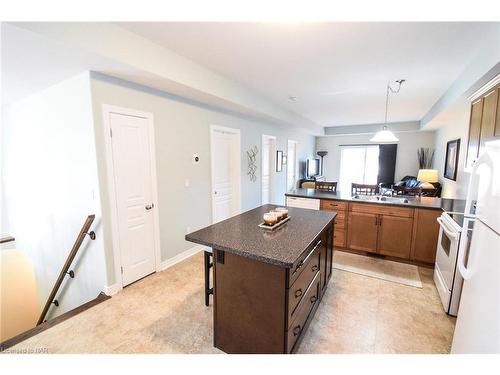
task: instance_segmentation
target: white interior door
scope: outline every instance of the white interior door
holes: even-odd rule
[[[109,121],[111,132],[112,158],[116,201],[117,222],[123,287],[155,271],[156,267],[155,252],[155,233],[153,211],[155,209],[153,199],[153,163],[151,157],[151,147],[154,147],[150,138],[150,119],[116,113],[110,113]]]
[[[296,188],[297,174],[297,141],[288,140],[287,151],[287,191]]]
[[[262,204],[272,203],[274,200],[275,170],[276,144],[276,137],[267,135],[262,135],[262,140]]]
[[[224,220],[239,213],[241,208],[240,199],[240,171],[241,167],[240,162],[240,135],[239,131],[231,129],[217,127],[213,127],[211,131],[212,180],[212,196],[213,218],[214,223]]]

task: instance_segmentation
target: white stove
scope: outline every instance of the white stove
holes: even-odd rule
[[[438,241],[434,274],[434,280],[441,300],[446,313],[453,316],[457,316],[463,282],[463,279],[457,267],[457,263],[461,241],[468,241],[468,234],[464,235],[462,226],[464,221],[465,215],[462,213],[448,212],[445,212],[437,219],[440,226]],[[472,232],[472,227],[467,229]],[[462,248],[467,249],[467,245]]]

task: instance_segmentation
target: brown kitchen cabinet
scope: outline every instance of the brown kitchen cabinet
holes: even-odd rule
[[[348,219],[348,234],[347,247],[354,250],[359,250],[369,252],[377,252],[378,215],[373,213],[357,212],[349,212]]]
[[[436,219],[441,215],[441,211],[437,210],[421,209],[416,209],[415,212],[411,253],[410,260],[420,262],[431,264],[435,264],[436,251],[439,232],[439,225]]]
[[[483,111],[481,123],[480,138],[480,144],[479,148],[481,149],[487,141],[494,139],[497,107],[497,101],[498,89],[494,89],[485,94],[483,101]]]
[[[500,84],[489,90],[484,94],[472,102],[471,109],[469,127],[469,133],[466,163],[466,167],[471,167],[473,163],[482,152],[485,142],[493,139],[500,138]]]
[[[481,129],[481,124],[483,104],[483,100],[482,98],[472,103],[470,119],[469,130],[469,137],[467,153],[467,159],[466,163],[467,167],[471,167],[473,163],[477,158],[479,150],[480,135]]]
[[[496,137],[500,137],[500,85],[497,89],[497,101],[495,125],[494,136]]]
[[[378,253],[385,255],[408,259],[409,259],[411,248],[413,218],[405,217],[400,217],[384,215],[380,215],[378,219],[378,240],[377,245]]]
[[[334,222],[334,227],[335,229],[333,235],[333,246],[336,248],[346,248],[347,227],[346,212],[348,209],[348,203],[343,201],[335,200],[328,200],[322,199],[320,203],[320,209],[322,210],[333,211],[338,212]]]
[[[351,204],[350,211],[348,217],[348,240],[347,247],[352,250],[357,250],[406,259],[410,258],[413,228],[413,209],[394,206],[383,206],[371,204]]]

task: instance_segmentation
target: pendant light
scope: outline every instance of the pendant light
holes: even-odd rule
[[[399,87],[395,90],[391,88],[389,81],[387,85],[386,95],[385,118],[384,125],[381,131],[377,132],[370,140],[372,142],[379,142],[377,143],[386,142],[397,142],[400,140],[388,129],[387,125],[388,105],[389,93],[391,92],[395,94],[399,92],[402,84],[406,80],[401,79],[396,81]]]

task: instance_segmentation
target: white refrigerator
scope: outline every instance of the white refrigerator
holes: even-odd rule
[[[464,281],[451,352],[456,353],[500,353],[500,141],[486,143],[486,151],[474,164],[471,173],[465,214],[471,213],[473,202],[477,200],[474,217],[474,226],[470,247],[467,252],[466,241],[461,241],[458,260],[458,267]],[[468,228],[469,223],[472,219],[465,219],[464,224],[464,229]]]

